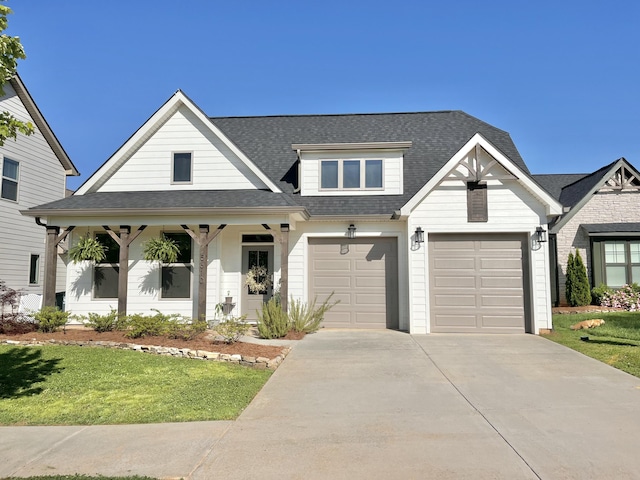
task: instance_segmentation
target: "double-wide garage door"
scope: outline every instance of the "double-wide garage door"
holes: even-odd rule
[[[334,328],[398,328],[398,273],[397,240],[393,238],[359,238],[351,240],[342,238],[309,238],[309,287],[311,300],[316,296],[319,304],[333,292],[332,299],[341,301],[325,315],[323,326]]]
[[[429,242],[430,294],[431,314],[431,332],[521,333],[525,331],[525,305],[523,264],[523,236],[514,234],[458,235],[430,235]]]

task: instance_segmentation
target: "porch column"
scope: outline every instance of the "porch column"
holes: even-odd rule
[[[120,228],[119,242],[120,246],[119,253],[119,266],[118,289],[118,316],[126,316],[127,312],[127,297],[128,281],[129,239],[129,235],[131,231],[131,226],[121,225]]]
[[[109,226],[103,225],[103,227],[107,232],[119,245],[119,266],[118,289],[118,316],[126,316],[127,312],[128,269],[129,249],[130,244],[139,236],[146,227],[146,225],[141,225],[134,234],[130,235],[131,231],[131,227],[126,225],[121,225],[119,235],[112,231]]]
[[[187,225],[180,225],[194,240],[199,245],[199,277],[197,290],[198,294],[197,320],[206,320],[206,304],[208,268],[208,247],[212,240],[216,238],[219,234],[226,226],[226,224],[221,224],[214,233],[210,233],[209,225],[201,224],[199,227],[199,233],[198,237]],[[194,284],[193,290],[197,289]]]
[[[281,269],[280,292],[280,298],[282,309],[285,313],[288,312],[288,266],[289,232],[290,228],[289,224],[280,224],[281,237],[280,241],[281,245]]]
[[[60,228],[56,226],[46,226],[45,269],[43,292],[43,307],[55,307],[56,303],[56,283],[57,261],[57,246],[59,242],[58,237]]]

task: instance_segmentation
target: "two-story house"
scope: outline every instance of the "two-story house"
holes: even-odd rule
[[[17,139],[8,139],[0,149],[0,172],[1,176],[0,197],[0,278],[7,286],[24,294],[43,294],[44,276],[45,229],[31,218],[21,215],[20,211],[45,203],[65,198],[67,176],[80,175],[51,129],[18,75],[9,82],[3,86],[5,94],[0,99],[0,111],[9,112],[20,120],[32,122],[36,131],[30,136],[18,135]],[[53,293],[65,292],[65,264],[62,258],[56,254],[55,266],[61,274]]]
[[[81,236],[93,236],[109,247],[107,259],[97,264],[83,262],[69,266],[67,273],[67,305],[74,313],[105,312],[117,305],[120,313],[148,312],[152,307],[164,312],[212,318],[215,306],[227,296],[233,297],[234,314],[255,318],[255,311],[276,289],[283,299],[322,300],[332,292],[340,303],[326,315],[325,327],[402,329],[415,333],[444,332],[531,332],[552,328],[547,222],[563,212],[560,203],[533,181],[509,134],[460,111],[347,115],[315,115],[209,118],[179,90],[147,120],[71,197],[30,208],[25,214],[47,220],[50,245],[54,245],[61,231],[71,231],[71,244]],[[171,265],[143,260],[144,242],[163,233],[181,245],[179,260]],[[256,265],[264,266],[273,277],[273,286],[253,294],[246,285],[246,274]]]

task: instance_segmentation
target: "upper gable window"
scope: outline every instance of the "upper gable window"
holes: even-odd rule
[[[172,176],[172,183],[192,183],[192,154],[188,152],[173,153]]]
[[[4,157],[2,172],[2,182],[0,196],[5,199],[17,201],[18,195],[18,185],[19,163]]]
[[[321,160],[320,187],[323,190],[335,189],[340,190],[358,190],[383,189],[383,162],[381,159],[369,160]]]

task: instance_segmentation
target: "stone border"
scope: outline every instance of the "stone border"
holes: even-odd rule
[[[0,339],[0,344],[20,346],[70,345],[121,349],[124,350],[130,350],[153,354],[185,358],[226,362],[263,370],[267,369],[275,371],[285,358],[291,351],[291,347],[284,347],[281,354],[273,358],[245,356],[238,354],[227,354],[202,350],[195,350],[187,348],[166,347],[106,341],[71,341],[65,340],[29,341],[21,341],[6,339]]]

